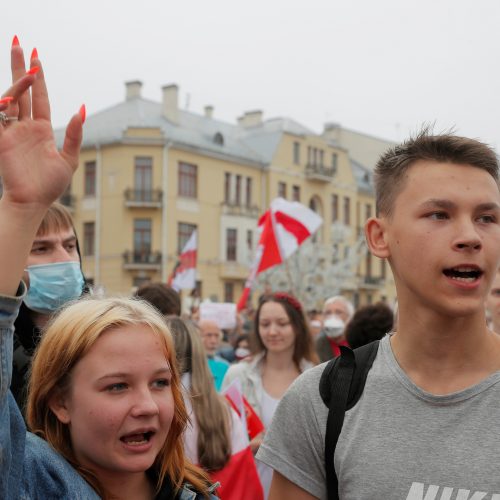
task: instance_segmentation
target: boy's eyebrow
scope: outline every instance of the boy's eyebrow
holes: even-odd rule
[[[437,208],[450,209],[450,210],[456,207],[455,203],[449,200],[443,199],[429,199],[422,203],[421,206],[423,208]]]
[[[63,240],[63,244],[64,243],[76,242],[76,235],[73,235]]]
[[[33,241],[32,245],[41,244],[45,244],[45,245],[49,244],[53,244],[55,240],[54,239],[41,237],[42,238],[35,238]],[[69,237],[64,239],[63,242],[65,244],[76,241],[76,235],[73,235]]]
[[[450,210],[456,208],[458,205],[450,200],[444,199],[429,199],[421,204],[421,208],[441,208]],[[500,211],[500,204],[493,202],[486,202],[480,204],[476,206],[475,210],[480,211]]]
[[[479,205],[478,205],[477,209],[480,210],[485,210],[487,211],[492,210],[496,211],[500,210],[500,205],[496,203],[492,202],[487,202],[489,203],[483,203]]]

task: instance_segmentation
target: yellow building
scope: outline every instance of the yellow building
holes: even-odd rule
[[[141,97],[141,81],[126,82],[126,99],[118,104],[88,117],[85,124],[80,167],[63,201],[71,207],[82,248],[84,272],[94,283],[112,293],[129,293],[135,287],[149,280],[166,282],[177,260],[177,256],[194,229],[198,230],[198,290],[203,298],[208,297],[221,301],[237,301],[247,277],[257,242],[257,220],[276,196],[299,201],[311,207],[323,217],[324,223],[316,238],[318,242],[328,244],[337,238],[340,254],[356,244],[364,220],[374,203],[368,170],[350,159],[349,152],[327,137],[317,134],[290,119],[263,120],[261,111],[246,112],[235,125],[214,119],[212,107],[207,106],[203,115],[179,109],[177,85],[163,86],[161,103]],[[358,304],[394,297],[393,288],[385,278],[391,271],[365,256],[355,263],[352,278],[343,291]]]

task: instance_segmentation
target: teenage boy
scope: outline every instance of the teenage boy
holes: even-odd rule
[[[79,297],[82,293],[84,285],[84,278],[82,273],[78,243],[71,216],[67,209],[59,203],[55,203],[50,206],[39,227],[26,262],[24,278],[29,285],[28,291],[15,322],[13,365],[11,390],[20,408],[24,409],[27,385],[27,376],[31,363],[31,359],[40,337],[41,330],[54,312],[65,303]]]
[[[336,446],[334,462],[340,500],[500,500],[500,337],[486,327],[484,302],[500,261],[500,200],[497,157],[491,149],[478,141],[449,135],[431,136],[424,133],[387,152],[380,160],[375,169],[376,216],[366,221],[365,232],[371,253],[390,262],[397,288],[399,315],[396,331],[382,340],[362,394],[356,405],[346,412],[341,434]],[[304,373],[283,397],[257,457],[275,470],[269,499],[307,500],[326,497],[324,442],[328,410],[318,393],[319,381],[325,364]]]

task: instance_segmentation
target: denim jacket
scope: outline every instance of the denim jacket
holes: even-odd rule
[[[9,389],[12,372],[13,338],[13,324],[26,291],[26,286],[22,282],[15,297],[0,296],[0,499],[5,500],[96,500],[100,498],[95,491],[71,465],[44,440],[27,431],[20,411]],[[177,496],[177,500],[194,500],[202,497],[185,486]]]

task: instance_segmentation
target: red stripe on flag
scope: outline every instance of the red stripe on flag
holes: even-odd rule
[[[222,470],[211,473],[210,476],[212,481],[219,481],[221,485],[217,492],[217,496],[222,500],[263,500],[264,496],[263,489],[257,471],[253,455],[249,446],[241,451],[232,455],[229,461]]]
[[[263,246],[263,253],[257,271],[259,273],[275,265],[280,264],[282,260],[272,222],[272,218],[269,210],[266,217],[263,222],[263,227],[260,239],[258,244]]]
[[[196,266],[197,250],[189,250],[180,255],[180,265],[178,269],[177,268],[177,273],[179,273],[187,269],[195,268]]]
[[[307,227],[303,225],[300,221],[288,215],[283,212],[278,211],[274,214],[276,222],[281,224],[287,231],[293,234],[296,238],[299,245],[306,239],[311,235]]]

